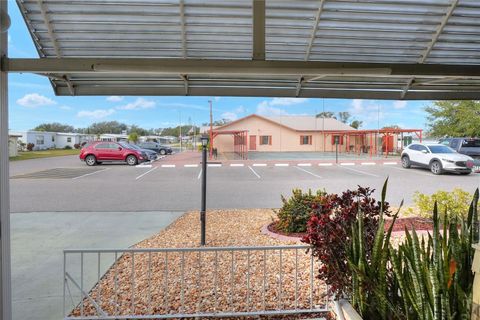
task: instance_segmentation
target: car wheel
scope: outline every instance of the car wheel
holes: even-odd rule
[[[470,172],[462,172],[459,174],[464,175],[468,175],[472,173],[472,171],[468,171]]]
[[[88,155],[85,159],[86,164],[89,166],[93,166],[97,164],[96,157],[93,155]]]
[[[162,149],[161,148],[160,153],[161,155],[165,155],[166,154],[166,150]]]
[[[136,165],[138,161],[136,157],[132,155],[128,155],[130,156],[127,156],[126,160],[127,164],[131,166]]]
[[[411,166],[411,164],[408,156],[403,156],[401,160],[402,164],[402,167],[405,168],[410,168]]]
[[[443,173],[443,171],[441,163],[438,161],[436,160],[431,163],[430,168],[431,172],[436,175],[439,175]]]

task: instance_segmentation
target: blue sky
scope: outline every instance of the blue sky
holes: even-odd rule
[[[254,113],[265,115],[313,115],[323,110],[336,112],[347,111],[352,114],[352,119],[363,121],[363,128],[374,128],[395,124],[408,128],[425,128],[425,116],[424,107],[430,104],[430,101],[407,101],[328,99],[213,97],[186,97],[182,96],[156,97],[56,97],[47,78],[29,74],[9,74],[9,103],[10,107],[9,124],[11,130],[17,131],[28,130],[43,122],[59,122],[69,124],[75,127],[85,127],[94,122],[115,120],[148,128],[159,128],[191,123],[200,124],[209,121],[209,109],[208,100],[212,100],[214,120],[225,118],[232,120]],[[8,0],[12,25],[9,31],[9,57],[26,58],[38,57],[37,53],[17,6],[13,0]]]

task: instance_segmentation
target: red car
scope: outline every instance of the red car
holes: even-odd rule
[[[97,142],[90,143],[84,146],[81,150],[79,158],[89,166],[93,166],[108,161],[123,161],[132,166],[145,161],[148,161],[148,156],[141,151],[134,149],[125,144],[107,141],[95,141]]]

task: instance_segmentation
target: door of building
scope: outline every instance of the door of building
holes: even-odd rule
[[[249,145],[249,150],[251,151],[255,151],[256,149],[256,135],[250,135],[249,140],[250,138]]]

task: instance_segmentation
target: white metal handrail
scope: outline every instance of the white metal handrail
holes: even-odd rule
[[[302,254],[310,247],[303,245],[289,246],[217,247],[185,248],[139,248],[117,249],[74,249],[64,250],[64,290],[63,297],[64,319],[161,319],[207,317],[237,317],[267,315],[285,315],[324,312],[328,311],[326,289],[314,275],[316,263],[311,255]],[[186,306],[187,291],[193,287],[203,292],[194,310]],[[128,288],[119,289],[119,272],[128,272],[129,280]],[[129,305],[126,311],[119,308],[118,296],[128,294]],[[113,282],[113,292],[102,295],[105,278]],[[160,303],[153,301],[153,293],[160,285],[162,289]],[[141,292],[136,289],[137,282],[146,278],[146,288]],[[234,296],[235,292],[244,292],[241,308]],[[267,294],[275,294],[275,305],[266,299]],[[74,312],[67,311],[67,296],[71,302]],[[170,303],[174,299],[180,300],[179,307],[172,307]],[[153,276],[157,277],[156,287],[152,287]],[[252,277],[252,271],[257,271],[257,277]],[[171,296],[171,290],[175,290],[177,296]],[[287,285],[290,291],[285,293]],[[223,306],[218,302],[223,299]],[[102,276],[104,269],[108,271]],[[137,270],[143,268],[143,273]]]

